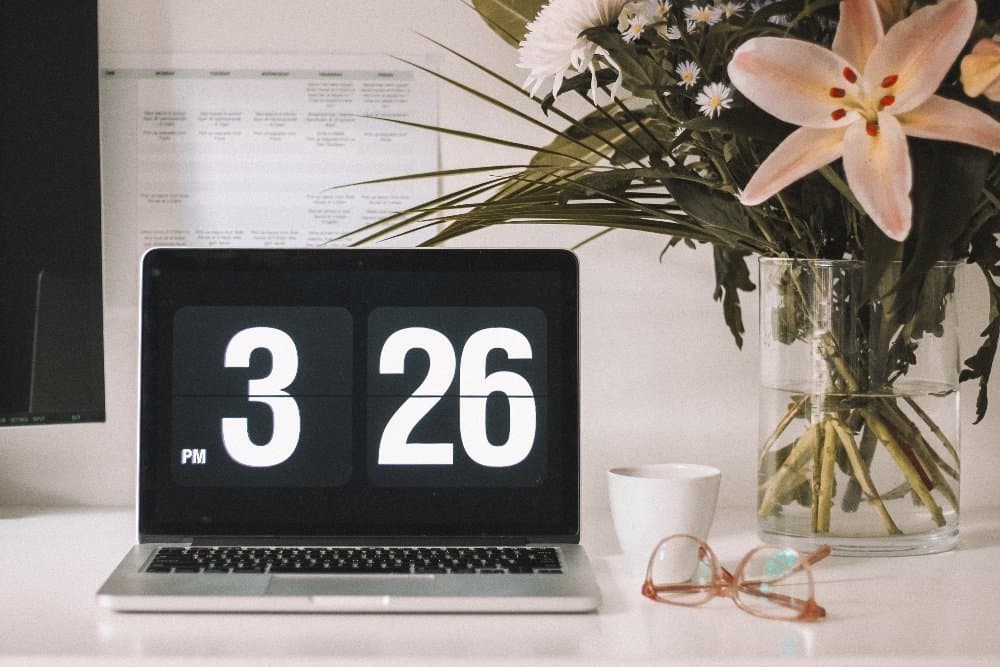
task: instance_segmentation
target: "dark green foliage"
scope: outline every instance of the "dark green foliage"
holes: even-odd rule
[[[537,146],[438,127],[439,132],[532,152],[521,166],[456,170],[449,173],[489,173],[486,180],[370,225],[359,242],[437,225],[431,245],[492,225],[534,223],[597,226],[585,242],[600,238],[604,229],[626,229],[661,234],[668,239],[655,245],[664,252],[675,244],[712,244],[716,281],[714,295],[737,345],[742,344],[744,330],[738,293],[754,289],[745,260],[751,254],[802,259],[855,259],[863,262],[862,303],[839,304],[863,320],[872,339],[851,342],[872,352],[860,379],[871,386],[883,386],[908,370],[924,337],[939,335],[945,301],[955,284],[925,285],[930,267],[942,260],[966,260],[979,266],[990,287],[990,310],[981,348],[966,360],[961,380],[978,380],[977,422],[986,411],[986,386],[1000,342],[1000,160],[986,151],[949,142],[909,139],[913,173],[913,224],[911,236],[902,244],[887,238],[866,216],[847,183],[839,160],[806,176],[756,207],[741,206],[737,196],[769,153],[795,128],[763,112],[734,91],[731,107],[712,119],[700,112],[696,96],[706,83],[728,83],[727,66],[735,49],[747,39],[764,36],[791,37],[830,47],[837,24],[839,0],[779,0],[710,26],[687,27],[682,11],[691,1],[673,2],[668,19],[680,38],[667,40],[649,25],[637,41],[625,42],[614,23],[585,29],[582,35],[599,48],[593,62],[603,103],[591,99],[592,72],[568,72],[558,97],[548,94],[541,102],[545,123],[504,102],[436,73],[440,80],[551,133],[551,139]],[[473,6],[503,39],[514,45],[525,37],[525,27],[547,0],[473,0]],[[788,344],[809,335],[800,296],[793,290],[792,270],[782,284],[784,300],[764,321]],[[970,100],[961,92],[956,62],[936,93],[964,102],[996,117],[1000,106],[981,98]],[[972,39],[1000,33],[996,1],[976,0],[981,12]],[[690,59],[702,68],[697,85],[686,89],[678,84],[675,66]],[[440,46],[515,92],[524,101],[528,94],[469,57]],[[590,113],[571,115],[559,109],[568,91],[592,106]],[[620,77],[621,95],[615,100],[606,95]],[[914,0],[911,9],[937,1]]]
[[[744,257],[750,253],[735,251],[720,245],[715,245],[713,251],[716,286],[712,297],[717,301],[722,301],[725,322],[729,328],[738,348],[742,347],[744,330],[739,295],[740,290],[749,292],[754,290],[755,286],[751,280]]]

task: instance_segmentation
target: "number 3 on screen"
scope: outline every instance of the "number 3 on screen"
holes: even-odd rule
[[[472,334],[465,343],[458,366],[459,386],[459,430],[463,447],[471,460],[483,466],[496,468],[515,466],[527,457],[533,445],[536,427],[536,407],[531,386],[524,377],[509,371],[497,371],[486,375],[486,359],[493,349],[505,350],[509,359],[532,359],[531,344],[523,334],[511,328],[495,327],[480,330]],[[380,355],[379,370],[380,374],[404,374],[405,358],[409,350],[420,349],[426,352],[430,362],[427,374],[422,383],[395,412],[385,426],[379,443],[378,460],[379,465],[449,465],[453,463],[454,442],[410,442],[409,437],[415,427],[445,395],[455,376],[456,358],[452,344],[442,332],[424,327],[410,327],[396,331],[387,338]],[[506,443],[494,446],[487,437],[486,414],[488,396],[497,392],[506,395],[509,403],[509,433]]]
[[[272,357],[272,371],[267,377],[248,380],[247,398],[249,402],[259,402],[268,405],[273,414],[273,428],[270,442],[257,446],[249,437],[248,418],[222,418],[222,438],[225,449],[233,460],[248,467],[271,467],[286,461],[294,452],[298,444],[301,424],[298,403],[284,390],[294,381],[298,371],[298,351],[292,338],[286,332],[270,327],[252,327],[239,331],[226,346],[224,361],[226,367],[249,367],[252,352],[257,349],[266,349]]]

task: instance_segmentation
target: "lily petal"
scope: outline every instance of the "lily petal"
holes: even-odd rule
[[[740,201],[745,205],[751,206],[759,204],[802,177],[826,165],[840,157],[845,133],[845,129],[825,129],[801,128],[791,133],[785,140],[781,142],[756,171],[741,194]]]
[[[861,122],[853,123],[844,134],[843,164],[848,184],[862,206],[878,227],[888,236],[897,241],[903,241],[909,233],[912,222],[912,203],[909,196],[912,185],[912,170],[906,138],[901,125],[893,115],[883,112],[878,114],[878,133],[873,137],[866,132],[866,124]]]
[[[854,111],[836,121],[830,114],[840,106],[830,93],[832,87],[851,88],[851,84],[844,79],[843,72],[849,62],[832,52],[815,44],[784,38],[761,37],[748,40],[736,50],[727,69],[731,81],[738,90],[756,105],[770,114],[795,125],[818,128],[830,128],[848,125]]]
[[[961,79],[966,96],[975,97],[984,93],[991,101],[1000,101],[1000,43],[985,38],[976,43],[971,53],[963,58],[960,65],[961,73]]]
[[[995,153],[1000,151],[1000,123],[989,115],[962,103],[938,96],[933,96],[918,107],[897,117],[907,135],[916,137],[965,143],[988,149]]]
[[[884,88],[894,99],[891,109],[894,113],[902,113],[918,106],[934,93],[965,45],[975,22],[977,7],[975,0],[941,0],[938,4],[921,8],[891,28],[871,53],[863,77],[863,88],[869,92]],[[881,85],[894,76],[895,84],[888,86]]]
[[[875,45],[883,36],[884,32],[878,8],[874,0],[843,0],[840,4],[840,18],[832,45],[832,50],[851,64],[859,72],[864,70],[869,57]]]

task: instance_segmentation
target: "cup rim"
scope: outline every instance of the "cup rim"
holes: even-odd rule
[[[609,469],[608,474],[615,477],[644,480],[706,479],[721,476],[721,470],[713,466],[703,464],[685,463],[661,463],[630,466],[622,466]]]

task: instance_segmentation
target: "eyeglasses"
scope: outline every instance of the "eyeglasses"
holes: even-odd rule
[[[824,617],[826,613],[814,600],[814,583],[811,566],[830,554],[830,545],[823,545],[809,554],[803,554],[793,549],[770,545],[761,545],[745,554],[733,574],[720,565],[716,556],[706,542],[691,535],[677,534],[661,540],[652,551],[642,589],[643,596],[658,602],[686,606],[698,606],[717,596],[730,597],[739,608],[758,617],[782,620],[814,621]]]

